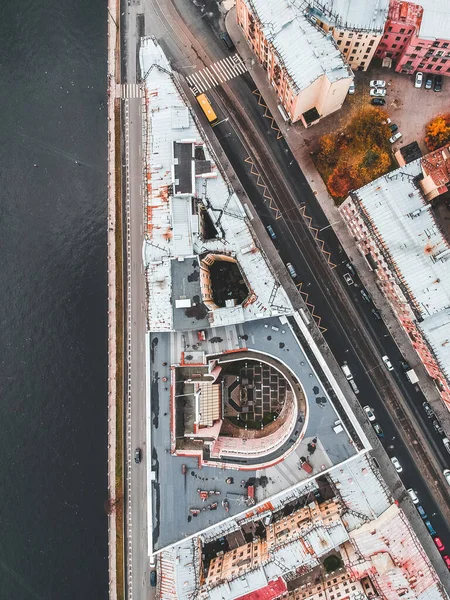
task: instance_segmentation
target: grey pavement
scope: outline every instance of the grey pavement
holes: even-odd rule
[[[251,75],[279,128],[301,168],[320,205],[345,251],[357,270],[361,280],[371,295],[375,304],[380,310],[384,321],[397,345],[405,358],[418,375],[420,387],[442,422],[446,430],[450,430],[450,414],[445,408],[433,383],[419,359],[406,334],[401,327],[390,306],[378,288],[374,274],[367,269],[364,259],[357,250],[352,237],[342,219],[338,210],[329,194],[323,181],[315,167],[310,154],[312,146],[311,136],[314,135],[314,127],[306,131],[301,124],[291,125],[285,123],[277,107],[277,96],[267,79],[266,73],[255,60],[249,70]],[[233,7],[228,13],[225,21],[227,30],[242,58],[249,64],[254,56],[246,42],[236,21],[235,11]],[[324,132],[334,128],[341,118],[339,111],[317,125]],[[402,81],[407,89],[408,104],[412,109],[415,97],[410,89],[410,77]],[[393,82],[393,89],[398,90],[401,84],[400,75],[390,72]],[[444,102],[443,95],[437,98],[430,97],[429,104],[434,100],[433,106]],[[417,124],[411,131],[420,131]],[[427,108],[431,112],[423,114],[429,115],[435,108]],[[420,93],[426,94],[426,90],[416,90]],[[400,126],[404,120],[398,119]],[[415,122],[420,118],[416,115]],[[406,108],[403,114],[407,114]],[[426,115],[424,122],[428,119]]]

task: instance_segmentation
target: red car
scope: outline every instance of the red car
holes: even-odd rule
[[[443,558],[444,561],[448,569],[450,570],[450,557],[448,555],[444,555]]]
[[[433,539],[439,551],[442,552],[445,548],[440,538],[438,537],[434,537]]]

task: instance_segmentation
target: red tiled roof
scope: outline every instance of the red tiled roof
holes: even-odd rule
[[[267,586],[264,587],[245,595],[241,596],[236,600],[273,600],[282,594],[287,591],[287,585],[281,577],[277,579],[269,582]]]

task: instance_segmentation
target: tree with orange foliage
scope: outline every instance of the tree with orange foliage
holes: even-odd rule
[[[429,150],[433,151],[449,143],[450,143],[450,115],[439,115],[427,124],[425,141]]]
[[[333,171],[328,180],[327,185],[332,196],[336,198],[345,198],[350,190],[355,189],[359,186],[358,178],[354,168],[353,167],[345,163],[343,164],[339,164]]]

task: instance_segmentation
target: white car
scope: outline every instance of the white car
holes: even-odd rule
[[[375,88],[376,89],[372,88],[370,90],[370,96],[378,97],[382,97],[386,96],[386,91],[385,89]]]
[[[407,491],[411,499],[414,504],[418,504],[419,502],[419,500],[416,492],[411,488],[410,487]]]
[[[345,273],[343,276],[345,281],[347,284],[348,285],[353,285],[354,283],[354,282],[350,274],[349,273]]]
[[[384,355],[382,358],[383,361],[389,371],[393,371],[393,367],[392,364],[389,359],[387,355]]]
[[[390,143],[392,144],[396,142],[397,141],[402,138],[402,136],[401,132],[398,132],[393,135],[393,136],[389,138]]]
[[[383,80],[374,80],[370,81],[370,87],[379,88],[385,88],[386,86],[386,82]]]
[[[395,457],[391,457],[391,461],[395,469],[398,473],[402,472],[403,470],[397,458]]]
[[[446,479],[448,484],[450,485],[450,469],[446,469],[442,471]]]
[[[353,95],[355,92],[355,85],[353,84],[351,84],[348,90],[348,94]]]
[[[363,407],[364,412],[365,410],[366,415],[370,422],[374,422],[376,419],[372,408],[367,405]]]
[[[415,78],[415,88],[421,88],[423,84],[423,73],[421,72],[417,72]]]

